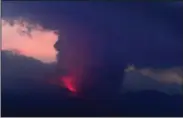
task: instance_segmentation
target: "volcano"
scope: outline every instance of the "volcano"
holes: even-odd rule
[[[69,90],[69,91],[73,93],[77,93],[77,90],[75,82],[72,76],[64,76],[60,79],[63,84],[63,86]]]

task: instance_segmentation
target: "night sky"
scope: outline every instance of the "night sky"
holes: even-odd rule
[[[159,2],[147,2],[143,3],[139,2],[134,3],[120,2],[55,2],[48,1],[43,2],[37,1],[32,2],[28,1],[24,2],[13,1],[9,2],[2,2],[2,18],[7,19],[11,19],[19,17],[25,18],[37,23],[41,24],[45,27],[50,29],[57,30],[62,34],[63,33],[69,35],[71,39],[76,36],[81,37],[85,34],[86,30],[84,29],[88,29],[93,32],[89,34],[100,32],[104,36],[105,40],[120,39],[118,49],[122,52],[121,56],[127,60],[129,64],[134,64],[140,67],[156,67],[161,68],[166,67],[181,66],[183,61],[182,54],[183,51],[182,46],[183,17],[182,8],[182,3],[180,2],[175,3],[167,2],[163,3]],[[77,34],[78,30],[82,30],[80,31],[84,34]],[[103,34],[99,31],[104,30]]]

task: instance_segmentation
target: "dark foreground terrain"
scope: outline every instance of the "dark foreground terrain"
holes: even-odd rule
[[[53,87],[49,84],[43,85],[45,78],[52,78],[47,76],[41,76],[53,69],[55,67],[52,65],[46,65],[37,60],[30,58],[14,54],[8,51],[2,51],[2,68],[3,66],[2,75],[2,97],[1,101],[2,109],[2,116],[6,116],[8,117],[12,116],[17,117],[22,116],[26,117],[31,116],[40,116],[44,117],[49,116],[58,116],[56,117],[63,116],[173,116],[171,117],[179,116],[183,116],[183,97],[180,95],[176,95],[172,96],[162,93],[155,91],[147,91],[132,93],[121,94],[118,98],[112,99],[102,99],[94,100],[83,98],[68,95],[69,92],[58,87],[53,86]],[[32,87],[34,89],[27,90]],[[90,93],[86,93],[90,95]],[[14,89],[19,88],[21,89]]]
[[[55,117],[54,116],[60,117],[58,116],[94,116],[150,116],[173,116],[171,117],[179,116],[183,116],[183,101],[182,96],[178,95],[172,96],[162,93],[154,91],[147,91],[136,93],[127,93],[122,95],[118,98],[114,99],[98,99],[93,100],[81,98],[72,97],[67,94],[67,91],[63,91],[55,92],[57,91],[52,92],[48,91],[44,93],[34,92],[29,92],[22,94],[17,94],[9,92],[2,92],[2,116],[6,116],[9,117],[14,116],[18,117],[23,116],[40,116],[44,117],[49,116]]]

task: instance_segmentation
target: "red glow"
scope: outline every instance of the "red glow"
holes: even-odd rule
[[[77,91],[76,86],[74,80],[75,79],[69,76],[65,76],[61,78],[61,80],[63,83],[64,87],[65,87],[70,91],[73,93],[76,93]]]

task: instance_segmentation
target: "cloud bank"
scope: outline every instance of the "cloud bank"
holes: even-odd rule
[[[175,83],[173,84],[183,84],[183,67],[179,66],[181,67],[176,66],[171,68],[159,69],[161,68],[157,69],[159,68],[143,68],[139,69],[134,66],[135,65],[132,65],[128,66],[125,70],[126,73],[132,72],[136,72],[144,76],[149,77],[156,80],[157,81],[169,84]]]
[[[134,65],[130,65],[125,71],[125,76],[122,90],[123,92],[130,91],[134,91],[151,90],[155,90],[163,92],[169,94],[182,94],[183,92],[182,86],[183,84],[183,68],[181,67],[175,67],[163,69],[147,68],[137,69]]]
[[[58,35],[55,31],[51,30],[45,29],[41,26],[37,24],[31,23],[23,19],[16,19],[11,21],[9,20],[2,19],[1,21],[2,23],[2,50],[15,50],[19,52],[20,54],[40,60],[43,62],[52,62],[56,61],[56,52],[53,46],[57,40],[58,36]]]

